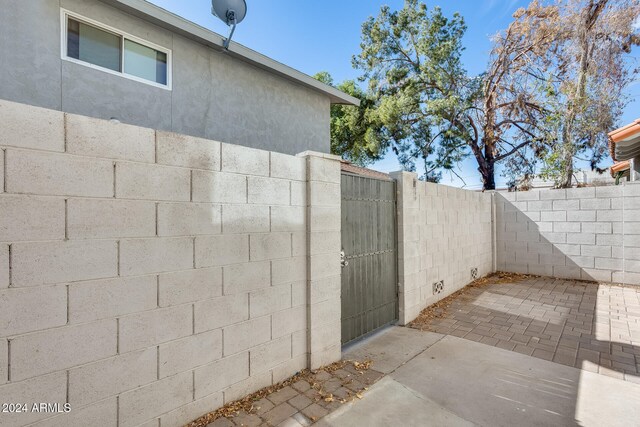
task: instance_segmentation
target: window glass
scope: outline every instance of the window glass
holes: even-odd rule
[[[167,57],[166,53],[157,51],[156,50],[132,41],[125,39],[124,60],[124,73],[165,85],[167,84]]]
[[[115,71],[121,72],[121,37],[112,33],[97,28],[69,18],[68,25],[67,56]]]

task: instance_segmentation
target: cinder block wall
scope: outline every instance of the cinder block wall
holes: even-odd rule
[[[318,270],[313,279],[339,277],[339,244],[308,250],[308,233],[340,230],[339,216],[325,216],[319,210],[334,206],[335,186],[326,182],[339,179],[339,162],[326,157],[311,165],[309,158],[295,157],[0,101],[0,402],[71,403],[71,414],[0,414],[0,425],[11,426],[40,422],[36,426],[178,426],[243,395],[279,381],[308,366],[310,345],[307,333],[309,309],[307,294],[309,261]],[[339,336],[323,338],[330,329],[318,325],[315,349],[324,363],[340,358]],[[307,198],[309,190],[320,206],[318,212],[309,208]],[[312,230],[307,228],[308,208],[318,221]],[[334,292],[313,302],[336,301]],[[314,184],[307,183],[307,168],[314,172]],[[333,326],[337,320],[330,317],[317,321]]]
[[[419,181],[414,173],[401,172],[393,174],[397,182],[398,202],[399,300],[399,319],[401,324],[405,324],[417,317],[421,310],[467,285],[472,281],[471,268],[478,268],[478,278],[493,271],[492,195],[488,193],[482,193]],[[443,279],[444,283],[443,292],[434,294],[433,284]]]
[[[496,193],[497,269],[506,271],[535,274],[562,278],[600,281],[640,285],[640,183],[625,183],[625,185],[557,190],[545,189],[512,193]]]

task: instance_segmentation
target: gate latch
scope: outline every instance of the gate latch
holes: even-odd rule
[[[346,258],[346,256],[344,250],[341,250],[340,256],[341,258],[341,267],[343,268],[347,266],[349,264]]]

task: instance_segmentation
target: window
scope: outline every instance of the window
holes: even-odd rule
[[[125,73],[145,79],[153,81],[160,84],[166,85],[167,81],[167,54],[148,47],[130,40],[125,40],[124,59],[125,69]]]
[[[137,38],[78,16],[63,11],[63,26],[65,33],[63,37],[63,58],[112,73],[119,74],[125,77],[169,89],[170,85],[170,51]]]

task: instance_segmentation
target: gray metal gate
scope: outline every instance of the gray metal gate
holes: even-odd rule
[[[341,178],[342,246],[346,256],[347,265],[342,268],[342,343],[345,344],[398,319],[396,220],[396,198],[395,181],[383,180],[343,173]]]

